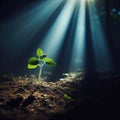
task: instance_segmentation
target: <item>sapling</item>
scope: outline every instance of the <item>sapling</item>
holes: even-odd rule
[[[50,66],[54,66],[53,67],[57,64],[56,63],[52,58],[48,58],[46,54],[44,54],[41,48],[38,48],[36,52],[37,57],[33,57],[29,58],[28,63],[28,69],[34,69],[38,67],[40,67],[38,77],[38,81],[39,81],[41,77],[42,71],[44,65],[47,64]]]

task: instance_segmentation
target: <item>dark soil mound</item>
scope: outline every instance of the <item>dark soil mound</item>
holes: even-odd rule
[[[75,120],[83,118],[92,117],[97,115],[97,119],[102,116],[107,116],[107,118],[111,116],[112,115],[117,115],[119,107],[120,107],[119,101],[120,101],[119,93],[120,89],[120,79],[119,75],[111,75],[111,73],[105,74],[101,74],[99,78],[97,77],[92,78],[88,77],[87,78],[83,77],[83,73],[70,73],[72,74],[68,74],[66,78],[61,79],[60,81],[54,82],[47,82],[43,81],[37,82],[34,77],[30,79],[27,77],[18,77],[6,78],[4,77],[0,78],[0,119],[13,120],[23,120],[21,119],[30,120]]]

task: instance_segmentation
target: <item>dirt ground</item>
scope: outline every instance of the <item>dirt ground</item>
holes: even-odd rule
[[[66,77],[55,82],[48,82],[44,80],[40,81],[37,81],[34,75],[28,76],[21,76],[17,77],[4,75],[4,76],[0,78],[0,119],[3,120],[23,120],[21,119],[28,120],[75,120],[88,117],[97,115],[98,118],[103,115],[106,115],[107,117],[111,115],[110,112],[113,115],[117,114],[120,105],[119,104],[120,99],[119,95],[120,89],[120,78],[119,74],[109,73],[105,73],[96,77],[89,78],[85,77],[83,73],[77,72],[79,73],[75,73],[65,74]]]

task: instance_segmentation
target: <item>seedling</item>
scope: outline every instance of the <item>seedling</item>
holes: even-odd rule
[[[53,67],[57,64],[56,63],[53,59],[47,57],[47,55],[43,53],[42,49],[38,48],[36,52],[37,57],[33,57],[29,58],[28,63],[28,69],[34,69],[38,67],[40,67],[38,77],[38,81],[39,81],[41,77],[42,71],[44,65],[47,64],[52,67]]]

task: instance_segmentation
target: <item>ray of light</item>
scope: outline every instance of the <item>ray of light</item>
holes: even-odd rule
[[[45,52],[49,55],[54,58],[57,58],[57,56],[61,47],[62,44],[67,30],[72,14],[73,13],[76,1],[77,0],[68,0],[64,7],[59,15],[51,28],[46,35],[44,39],[42,44],[40,44],[41,48],[43,48]]]
[[[23,52],[20,51],[23,51],[26,46],[34,36],[39,30],[43,24],[47,21],[52,14],[60,4],[63,1],[61,0],[52,2],[47,0],[48,1],[43,2],[42,4],[38,4],[38,3],[33,6],[32,5],[30,10],[30,7],[28,11],[21,11],[24,13],[20,13],[2,24],[0,28],[2,41],[4,41],[1,43],[9,49],[9,54],[12,54],[11,57],[15,58]],[[17,50],[17,55],[16,53]]]
[[[92,39],[92,43],[94,48],[93,48],[94,50],[96,69],[99,71],[111,70],[112,67],[110,54],[109,51],[106,41],[106,39],[103,28],[102,29],[102,25],[99,17],[97,13],[96,6],[95,8],[95,4],[96,3],[92,2],[90,4],[89,2],[89,7],[90,21],[91,29]]]
[[[1,63],[2,64],[1,68],[3,67],[2,71],[5,72],[14,72],[15,74],[22,73],[28,70],[26,66],[27,64],[27,60],[29,56],[27,53],[29,52],[30,54],[34,52],[31,48],[31,47],[33,48],[37,47],[33,44],[30,43],[36,40],[36,38],[35,37],[38,32],[39,34],[40,29],[41,29],[43,24],[45,24],[51,16],[55,13],[57,8],[62,5],[64,0],[60,0],[58,1],[54,0],[52,3],[50,0],[46,0],[42,2],[36,2],[35,4],[27,6],[12,16],[10,16],[6,19],[0,23],[0,42],[1,40],[0,49],[1,49],[0,54],[2,58]],[[29,49],[29,45],[31,46]]]
[[[83,69],[84,65],[84,56],[85,40],[85,3],[86,5],[85,0],[79,0],[78,4],[80,5],[79,10],[78,18],[77,23],[76,32],[74,41],[74,45],[72,53],[72,55],[70,67],[70,71],[76,70]]]

